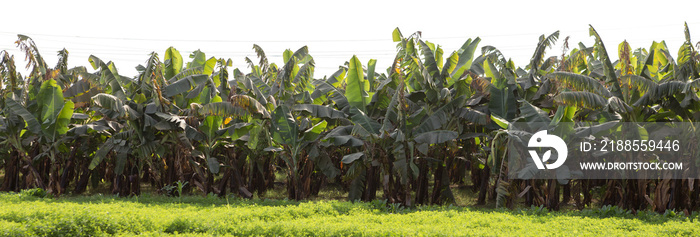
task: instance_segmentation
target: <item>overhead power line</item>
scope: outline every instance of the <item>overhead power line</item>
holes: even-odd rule
[[[80,35],[63,35],[53,34],[31,33],[24,33],[25,35],[79,39],[94,39],[111,40],[134,41],[155,41],[176,42],[229,43],[284,43],[327,42],[362,42],[385,41],[391,41],[391,37],[383,38],[357,39],[316,39],[294,40],[276,40],[242,39],[244,40],[230,39],[223,40],[221,39],[193,39],[149,38],[121,37],[84,36]],[[527,36],[535,36],[543,34],[541,33],[508,33],[506,34],[500,34],[482,35],[479,37],[504,37]],[[445,36],[443,37],[423,37],[426,39],[467,39],[467,36]],[[643,26],[644,29],[677,26],[680,24],[661,24],[659,25],[647,25]],[[642,27],[615,27],[611,28],[599,28],[598,31],[615,30],[636,29]],[[568,33],[577,33],[586,32],[589,30],[575,30],[571,31],[565,31]],[[16,32],[12,32],[0,31],[0,34],[16,34]],[[700,22],[687,22],[690,24],[696,24]]]

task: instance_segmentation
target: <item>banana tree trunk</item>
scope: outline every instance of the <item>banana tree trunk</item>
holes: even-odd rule
[[[562,203],[567,204],[565,203],[569,203],[571,199],[571,181],[570,181],[565,185],[563,187],[563,194]]]
[[[375,199],[376,197],[376,191],[378,187],[380,173],[379,175],[379,170],[378,166],[375,166],[371,165],[367,168],[366,187],[363,196],[362,200],[365,201],[371,201]]]
[[[428,198],[428,172],[429,168],[427,164],[427,160],[424,159],[420,159],[419,164],[419,176],[417,177],[417,181],[416,196],[415,203],[418,204],[425,204]]]
[[[32,159],[23,152],[19,151],[21,152],[18,152],[23,159],[24,163],[28,167],[30,176],[31,177],[28,182],[31,182],[26,186],[32,186],[32,185],[39,188],[46,189],[46,187],[41,176],[39,171],[36,169],[32,163]]]
[[[482,169],[481,170],[479,180],[480,180],[479,187],[479,192],[477,201],[477,205],[485,205],[486,203],[486,198],[488,191],[489,185],[490,167],[486,166]]]
[[[19,191],[19,177],[20,169],[19,167],[20,159],[18,156],[18,152],[12,151],[9,158],[7,162],[4,166],[5,175],[2,186],[0,190],[3,191],[12,191],[16,192]]]
[[[92,173],[88,168],[89,167],[89,163],[88,162],[84,162],[84,163],[80,168],[79,178],[76,184],[74,191],[75,194],[82,194],[86,189],[89,182],[90,177]]]
[[[546,206],[549,210],[559,210],[560,205],[559,204],[559,198],[560,188],[557,180],[548,180],[547,183],[547,189],[548,191],[546,199],[547,199]]]
[[[226,169],[226,171],[224,174],[224,175],[219,184],[219,192],[218,196],[221,197],[225,197],[227,193],[227,185],[231,176],[232,170],[230,169]]]
[[[432,204],[456,203],[454,197],[450,187],[450,179],[448,175],[449,169],[452,165],[453,158],[447,156],[445,159],[446,164],[443,166],[442,164],[438,164],[434,177],[435,182],[434,186]]]
[[[75,167],[74,169],[75,164],[74,159],[75,153],[75,149],[74,149],[69,157],[66,167],[65,167],[61,176],[60,185],[60,189],[63,190],[67,190],[69,184],[70,184],[71,180],[73,180],[75,175]]]

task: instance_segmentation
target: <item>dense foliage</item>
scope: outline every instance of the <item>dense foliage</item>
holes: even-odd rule
[[[226,196],[228,191],[245,198],[263,194],[274,185],[275,172],[284,171],[288,198],[300,201],[318,193],[323,186],[333,182],[346,188],[349,200],[383,200],[404,205],[454,203],[450,184],[469,184],[481,193],[477,201],[483,205],[488,197],[509,208],[521,198],[525,204],[557,209],[560,203],[573,201],[580,210],[594,202],[635,210],[650,209],[662,213],[669,209],[691,212],[700,206],[700,181],[663,179],[649,180],[572,180],[561,184],[555,180],[510,180],[504,173],[508,123],[536,121],[697,121],[700,104],[698,97],[700,58],[685,27],[686,39],[675,60],[663,41],[634,51],[626,41],[619,44],[617,51],[609,51],[593,27],[589,28],[596,44],[570,48],[566,39],[562,56],[546,58],[544,52],[558,40],[559,32],[541,36],[529,64],[522,69],[493,46],[478,47],[480,38],[470,39],[449,55],[438,45],[423,40],[419,31],[406,37],[397,29],[391,34],[397,50],[395,60],[386,71],[377,70],[375,59],[365,63],[354,56],[329,77],[314,78],[314,60],[307,47],[285,51],[282,66],[269,62],[263,50],[254,44],[257,60],[246,58],[249,70],[231,69],[231,60],[206,56],[204,52],[193,52],[188,63],[175,48],[167,48],[162,58],[155,52],[138,68],[139,75],[132,78],[120,75],[113,63],[90,55],[91,72],[85,67],[67,68],[68,50],[58,51],[59,62],[54,68],[46,64],[33,39],[20,34],[16,44],[25,54],[29,76],[17,72],[13,55],[0,51],[1,94],[0,139],[0,167],[5,175],[0,190],[13,191],[38,187],[55,196],[70,193],[79,194],[103,184],[120,196],[139,195],[143,182],[168,194],[175,194],[173,186],[179,183],[181,191]]]
[[[382,202],[356,203],[332,201],[304,202],[263,200],[257,201],[233,200],[205,197],[187,197],[180,202],[172,203],[178,199],[151,196],[147,195],[125,199],[118,199],[98,196],[60,199],[41,199],[23,194],[0,194],[0,236],[70,236],[131,235],[159,236],[169,234],[186,234],[200,236],[223,235],[245,236],[250,235],[279,236],[435,236],[492,236],[497,235],[540,236],[544,235],[575,236],[600,235],[601,231],[611,235],[688,236],[700,231],[697,213],[687,217],[669,211],[663,215],[646,210],[635,215],[615,207],[607,207],[597,210],[553,214],[539,208],[531,208],[511,211],[507,210],[483,210],[451,206],[426,206],[410,209],[384,206]]]

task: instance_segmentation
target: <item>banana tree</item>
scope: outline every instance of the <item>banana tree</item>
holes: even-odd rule
[[[271,136],[271,121],[267,119],[263,120],[259,119],[254,119],[248,122],[252,123],[248,139],[242,147],[246,147],[245,152],[246,156],[243,173],[247,173],[247,187],[252,192],[257,192],[259,196],[263,196],[266,190],[273,188],[276,168],[275,164],[277,161],[274,149],[266,149],[273,146]],[[233,71],[235,83],[231,83],[232,89],[232,93],[249,96],[260,102],[268,112],[272,112],[278,105],[271,89],[277,77],[278,67],[273,63],[269,63],[268,59],[263,49],[259,45],[254,45],[253,48],[259,58],[259,62],[257,66],[250,58],[246,58],[251,70],[249,74],[244,74],[237,69]]]
[[[288,169],[288,194],[291,199],[300,200],[311,194],[311,176],[316,167],[321,165],[320,169],[328,176],[333,177],[335,173],[329,162],[320,162],[319,158],[325,158],[318,155],[318,143],[320,134],[324,132],[328,123],[340,118],[344,118],[344,113],[322,105],[322,103],[314,104],[310,91],[314,91],[314,84],[313,75],[314,61],[308,54],[308,50],[305,46],[294,52],[287,49],[284,53],[284,66],[278,70],[275,65],[269,65],[263,50],[255,44],[254,48],[260,58],[260,65],[254,65],[251,60],[247,59],[253,72],[247,75],[239,75],[236,80],[238,85],[251,95],[267,104],[267,108],[272,111],[272,121],[267,128],[265,123],[259,123],[259,132],[270,131],[273,141],[283,147],[281,157]],[[250,145],[260,140],[259,134],[251,134]],[[251,152],[255,155],[265,151],[260,151],[261,145]],[[265,150],[276,150],[271,148]]]
[[[14,61],[5,54],[3,58],[3,75],[8,77],[8,86],[3,94],[6,108],[5,113],[9,119],[5,129],[8,133],[9,143],[15,148],[18,155],[23,158],[24,163],[29,167],[33,184],[42,188],[46,188],[49,193],[60,195],[62,190],[58,184],[58,174],[62,161],[61,153],[70,149],[62,142],[72,116],[74,105],[72,101],[64,99],[62,89],[55,80],[65,68],[67,57],[67,51],[59,52],[60,60],[55,69],[48,68],[32,39],[26,36],[18,35],[17,46],[27,54],[28,63],[26,67],[32,67],[32,73],[27,85],[24,85],[16,73],[13,66],[7,65]],[[34,165],[42,166],[46,172],[39,172]],[[18,117],[25,121],[24,125],[19,122]],[[31,151],[25,150],[25,144],[29,144],[28,146]],[[26,91],[17,90],[22,87],[26,87]],[[43,181],[49,181],[48,185]],[[44,177],[46,173],[49,177]]]
[[[550,90],[548,83],[553,82],[559,85],[553,99],[559,106],[558,113],[561,109],[578,111],[576,120],[640,122],[664,121],[669,119],[673,120],[675,116],[685,119],[691,119],[691,116],[684,107],[695,104],[698,96],[691,92],[693,85],[692,81],[684,80],[677,80],[669,74],[667,69],[675,65],[669,65],[669,58],[663,44],[653,43],[649,53],[640,52],[635,55],[631,54],[629,45],[625,42],[621,43],[619,47],[620,60],[617,64],[617,68],[613,67],[605,47],[595,29],[591,27],[591,35],[596,38],[596,46],[592,54],[582,47],[580,51],[574,51],[582,57],[573,56],[566,60],[568,70],[577,71],[577,73],[566,72],[556,72],[547,74],[540,90]],[[626,203],[627,207],[635,209],[643,208],[645,200],[638,199],[639,195],[635,199],[614,195],[605,196],[615,198],[605,201],[611,204]],[[645,187],[647,181],[643,180],[633,181],[623,181],[622,185],[616,181],[610,180],[607,185],[614,185],[629,186],[628,189],[640,191],[633,186]],[[585,63],[587,54],[589,60],[595,60],[600,63]],[[665,107],[650,107],[658,104],[665,104]],[[585,192],[586,200],[590,201],[589,194]],[[616,68],[620,73],[619,77],[615,72]],[[582,62],[589,67],[581,67]],[[594,65],[603,65],[596,69]],[[634,65],[633,61],[639,62]],[[588,75],[578,73],[588,73]],[[685,71],[676,71],[680,73]]]
[[[113,170],[116,175],[113,181],[113,192],[123,195],[139,194],[140,190],[141,174],[146,170],[150,171],[172,153],[162,144],[170,144],[184,136],[186,125],[185,120],[175,114],[179,112],[168,97],[167,93],[180,84],[171,87],[163,76],[163,67],[158,58],[157,54],[152,53],[145,67],[140,67],[140,75],[134,80],[124,78],[118,74],[112,62],[106,63],[93,56],[90,58],[94,68],[101,71],[99,80],[108,85],[106,91],[112,94],[101,93],[92,97],[93,104],[102,119],[109,120],[123,121],[123,123],[112,127],[111,135],[98,150],[88,168],[95,169],[108,156],[113,157]]]
[[[272,139],[282,147],[282,153],[280,157],[287,167],[287,183],[288,195],[290,199],[301,200],[307,197],[310,193],[311,189],[310,176],[314,169],[313,159],[317,158],[318,153],[315,154],[311,151],[318,146],[319,139],[329,123],[325,120],[316,118],[304,117],[299,121],[287,104],[282,104],[275,109],[272,115]],[[333,111],[331,108],[320,106],[326,110]]]

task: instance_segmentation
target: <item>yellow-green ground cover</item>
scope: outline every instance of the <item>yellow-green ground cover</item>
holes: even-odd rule
[[[37,198],[25,193],[19,194],[0,194],[0,236],[68,236],[139,235],[156,236],[174,234],[210,236],[210,235],[321,236],[461,236],[469,235],[478,236],[565,236],[672,235],[688,236],[700,234],[700,225],[697,221],[697,212],[688,216],[671,212],[664,214],[645,212],[634,214],[613,207],[567,212],[549,212],[540,208],[532,208],[516,210],[488,209],[448,206],[426,206],[407,209],[377,201],[370,203],[356,203],[337,201],[294,202],[282,200],[256,200],[224,199],[213,197],[189,197],[177,198],[145,195],[137,198],[120,198],[103,196],[48,198]]]

